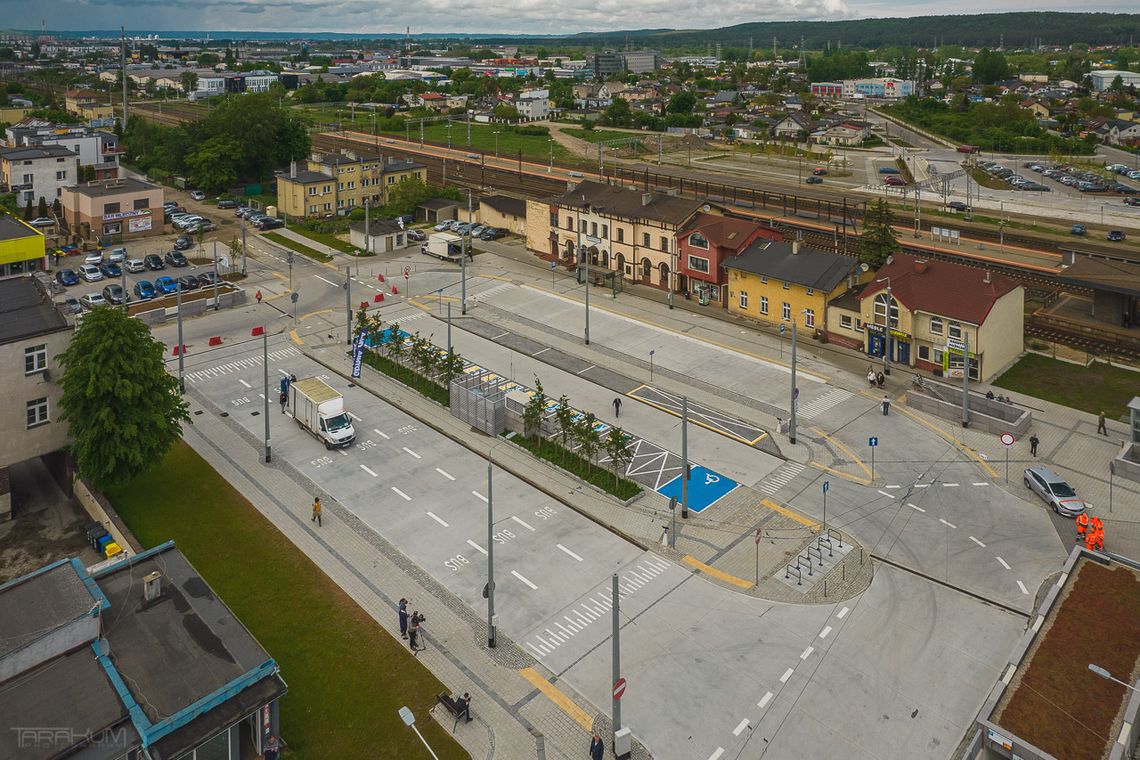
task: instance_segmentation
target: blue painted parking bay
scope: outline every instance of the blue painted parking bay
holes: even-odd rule
[[[738,483],[726,477],[701,466],[691,466],[688,488],[688,509],[698,514],[738,487]],[[676,498],[679,506],[682,499],[682,479],[679,475],[656,490],[667,498]]]

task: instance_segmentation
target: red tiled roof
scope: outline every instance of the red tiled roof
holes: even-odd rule
[[[912,311],[920,311],[980,325],[984,322],[996,300],[1020,286],[1012,280],[980,268],[970,267],[934,259],[920,259],[904,254],[898,254],[878,271],[875,278],[859,296],[860,300],[873,297],[886,288],[886,282],[877,282],[889,278],[892,296]],[[925,262],[925,270],[919,273],[920,262]]]
[[[749,238],[761,225],[755,221],[730,217],[726,217],[702,212],[694,216],[686,226],[685,234],[699,230],[704,237],[714,246],[727,248],[738,251],[743,249],[745,243]]]

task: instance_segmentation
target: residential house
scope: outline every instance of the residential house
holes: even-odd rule
[[[1045,119],[1050,118],[1051,114],[1049,107],[1038,100],[1030,98],[1021,101],[1020,106],[1023,110],[1031,111],[1037,119]]]
[[[413,161],[375,155],[362,155],[346,151],[339,154],[316,154],[306,162],[303,168],[295,161],[288,173],[282,172],[277,175],[278,209],[290,217],[315,217],[347,214],[354,208],[363,206],[367,201],[373,208],[387,204],[390,190],[399,182],[412,178],[426,181],[426,166]]]
[[[815,143],[839,146],[859,146],[870,137],[871,129],[869,123],[849,120],[812,132],[811,138]]]
[[[73,90],[65,93],[65,109],[71,114],[87,121],[105,119],[113,117],[113,107],[109,104],[102,104],[103,96],[96,92],[85,90]]]
[[[573,86],[573,96],[576,107],[580,109],[598,109],[605,108],[612,104],[612,96],[609,83],[577,84]]]
[[[882,359],[885,354],[889,363],[926,370],[951,377],[962,377],[964,350],[969,352],[971,379],[986,381],[1002,371],[1023,352],[1024,288],[1009,278],[982,269],[934,259],[927,260],[904,254],[895,254],[854,299],[840,299],[830,304],[829,332],[842,343],[859,345],[870,357]]]
[[[124,152],[118,138],[113,132],[82,125],[63,125],[35,119],[29,119],[6,128],[6,139],[9,147],[34,147],[63,146],[78,155],[80,167],[92,171],[95,179],[108,179],[118,177],[120,168],[119,161]]]
[[[781,241],[757,239],[738,255],[725,261],[723,265],[728,275],[728,309],[732,313],[770,323],[795,323],[810,331],[828,332],[828,303],[858,282],[858,261],[854,258],[804,245],[799,240]]]
[[[0,383],[7,399],[0,407],[0,482],[9,483],[8,470],[12,465],[63,450],[69,444],[68,425],[59,419],[62,390],[57,381],[61,375],[58,357],[68,346],[72,329],[55,305],[49,293],[34,279],[22,276],[0,281]],[[38,256],[30,262],[35,269],[44,258],[43,237],[37,233],[11,229],[21,225],[10,217],[0,217],[0,263],[11,257],[12,234],[20,235],[22,240],[36,239],[31,248],[38,248]],[[0,489],[0,522],[11,516],[11,495],[8,488]]]
[[[549,90],[545,88],[532,88],[522,90],[516,97],[514,105],[523,118],[539,120],[547,118],[550,114],[551,106]]]
[[[10,192],[15,193],[17,204],[21,207],[37,204],[42,197],[49,206],[59,198],[63,187],[76,184],[80,178],[80,161],[78,155],[62,145],[49,144],[42,146],[28,146],[0,149],[0,177]]]
[[[591,267],[612,271],[630,281],[662,288],[670,287],[676,264],[676,235],[695,214],[710,208],[702,201],[659,191],[643,192],[593,181],[585,181],[548,203],[546,245],[533,248],[538,253],[572,266],[581,265],[589,254]],[[534,240],[528,213],[528,241]]]
[[[482,225],[507,229],[510,233],[520,235],[525,234],[527,217],[526,200],[504,195],[492,195],[479,198],[478,218]]]
[[[435,111],[441,111],[448,108],[447,102],[448,98],[446,95],[436,92],[427,92],[416,95],[412,95],[415,101],[414,105],[420,107],[429,109]]]
[[[799,112],[792,112],[777,121],[772,128],[773,136],[778,139],[803,140],[814,131],[815,125],[809,117]]]
[[[98,180],[63,188],[61,195],[63,216],[71,234],[106,242],[126,242],[136,238],[160,234],[164,231],[163,189],[159,186],[132,177],[105,180]]]
[[[728,273],[724,266],[726,262],[738,256],[756,240],[762,238],[774,241],[783,240],[780,231],[761,225],[757,220],[699,212],[688,221],[676,235],[678,258],[676,291],[697,295],[701,302],[716,302],[726,307],[728,302]]]
[[[45,268],[45,237],[40,231],[13,216],[0,213],[0,279],[23,275]]]
[[[350,241],[352,245],[367,252],[376,253],[386,253],[407,247],[411,242],[407,237],[406,229],[391,219],[370,219],[366,227],[364,222],[350,224]]]

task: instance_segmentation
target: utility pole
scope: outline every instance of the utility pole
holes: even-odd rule
[[[345,291],[346,321],[346,344],[352,345],[352,323],[353,315],[351,299],[351,291],[350,266],[346,265],[345,274],[345,278],[343,287]]]
[[[464,233],[462,240],[461,267],[461,315],[466,315],[466,264],[470,244],[468,234],[472,217],[472,196],[470,188],[468,191],[468,232]]]
[[[968,331],[963,331],[963,388],[962,411],[962,427],[968,427],[969,423],[969,371],[970,367],[969,354],[969,336]]]
[[[494,570],[493,561],[494,555],[492,473],[493,466],[489,458],[487,472],[487,541],[488,563],[487,595],[488,603],[487,613],[488,629],[488,646],[493,649],[496,645],[496,638],[494,604]]]
[[[682,501],[682,519],[688,519],[688,498],[689,464],[687,446],[687,434],[688,410],[687,397],[682,397],[682,471],[681,475]]]
[[[264,408],[263,407],[264,425],[264,440],[265,452],[264,457],[266,463],[271,463],[270,425],[269,404],[269,395],[270,391],[269,380],[268,355],[268,334],[264,326],[262,326],[263,350]]]
[[[214,302],[214,309],[216,312],[220,310],[219,293],[218,256],[217,251],[217,241],[213,240],[213,280]]]
[[[128,80],[126,68],[126,53],[125,26],[121,26],[121,65],[122,87],[123,109],[123,122],[122,126],[125,131],[129,115],[128,108]]]
[[[615,572],[612,576],[612,638],[613,642],[612,653],[612,684],[616,685],[620,678],[620,600],[618,576]],[[621,728],[621,720],[620,699],[616,696],[612,696],[612,724],[613,734],[611,746],[616,754],[616,734]]]
[[[793,317],[792,324],[791,353],[791,389],[789,427],[789,440],[791,444],[795,444],[796,440],[796,413],[798,390],[796,386],[797,342],[797,320]]]
[[[242,245],[242,275],[247,276],[247,251],[245,218],[242,216],[241,223]]]
[[[178,360],[180,392],[185,395],[184,362],[184,347],[183,326],[182,303],[182,285],[176,281],[176,309],[177,313],[178,351]]]
[[[365,234],[364,238],[365,244],[365,252],[367,255],[370,251],[370,200],[366,196],[364,203],[366,215]],[[357,255],[357,276],[359,276],[359,255]]]

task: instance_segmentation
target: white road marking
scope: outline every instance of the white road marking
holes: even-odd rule
[[[487,551],[471,539],[468,539],[466,542],[475,549],[484,555],[488,555]]]
[[[355,414],[351,412],[348,412],[349,416],[353,419],[359,422],[363,420],[360,417]]]
[[[426,514],[442,526],[446,528],[450,526],[448,523],[430,511],[426,512]]]
[[[885,488],[889,490],[899,489],[902,486],[898,485],[886,485]]]
[[[406,501],[411,501],[411,497],[406,494],[399,489],[393,486],[391,490],[401,497]]]
[[[385,439],[389,439],[390,437],[389,436],[378,429],[374,429],[373,433],[374,432],[378,435]]]
[[[920,489],[924,488],[928,488],[931,484],[916,484],[915,483],[914,488],[920,488]]]
[[[245,387],[248,389],[253,387],[248,383],[242,379],[239,378],[239,382]]]
[[[877,491],[882,495],[892,499],[896,498],[895,496],[887,492],[880,489]]]
[[[580,375],[596,367],[596,365],[590,365],[590,366],[574,374],[579,375]]]
[[[491,340],[496,341],[503,337],[504,337],[511,334],[510,332],[503,332],[498,335],[494,336]]]
[[[537,656],[541,657],[543,653],[537,648],[533,645],[528,642],[527,641],[527,645],[531,650],[535,652],[536,656]]]
[[[1028,590],[1022,581],[1018,579],[1017,584],[1019,588],[1024,595],[1028,595]]]
[[[982,487],[987,486],[990,484],[987,482],[973,482],[972,485]]]
[[[331,286],[340,288],[342,284],[333,282],[319,275],[313,275],[313,276]]]
[[[510,573],[533,590],[537,590],[537,586],[513,569]]]
[[[545,352],[546,351],[550,350],[550,347],[546,347],[532,354],[532,357],[537,356]]]
[[[972,536],[969,538],[979,546],[983,548],[985,548],[986,545],[982,542],[976,538]]]
[[[453,482],[456,478],[445,471],[439,468],[435,468],[437,472],[449,480]]]
[[[957,528],[954,524],[950,523],[945,520],[941,518],[939,518],[939,522],[945,525],[950,528],[955,529]]]
[[[786,683],[790,678],[793,675],[794,671],[792,668],[788,668],[781,677],[780,680],[781,683]]]
[[[265,399],[265,395],[261,393],[258,394],[258,395],[260,399]]]
[[[479,499],[483,501],[484,503],[488,502],[487,497],[478,492],[474,490],[470,492]]]
[[[556,547],[577,561],[582,562],[583,558],[561,544],[556,544]]]
[[[564,626],[559,622],[556,621],[555,624],[566,638],[571,638],[574,634],[574,632]]]
[[[960,485],[957,483],[942,483],[941,485],[944,487],[957,487]]]
[[[924,513],[926,512],[926,510],[912,503],[907,503],[907,506],[917,511]]]
[[[375,472],[365,465],[361,464],[360,468],[370,475],[374,477],[378,477],[377,473]]]
[[[725,751],[723,748],[719,747],[709,756],[708,760],[718,760]]]
[[[1010,570],[1011,568],[1009,564],[1002,558],[999,555],[996,559],[1006,570]]]
[[[837,619],[842,619],[849,613],[849,608],[845,606],[841,610],[837,615]]]
[[[800,656],[800,660],[806,660],[814,651],[814,647],[808,646]]]
[[[348,453],[345,449],[341,448],[338,448],[338,453],[342,454],[341,455],[346,457],[350,455]]]
[[[827,626],[819,633],[819,638],[822,639],[826,638],[832,630],[832,626]]]
[[[733,732],[734,736],[738,736],[748,727],[750,723],[748,719],[743,719],[736,727]]]
[[[423,458],[417,453],[413,451],[406,447],[402,447],[404,451],[412,456],[417,459]]]
[[[530,525],[517,516],[512,516],[511,519],[529,530],[533,532],[535,529]]]
[[[762,709],[770,702],[773,697],[773,692],[767,692],[757,704],[758,707]]]

